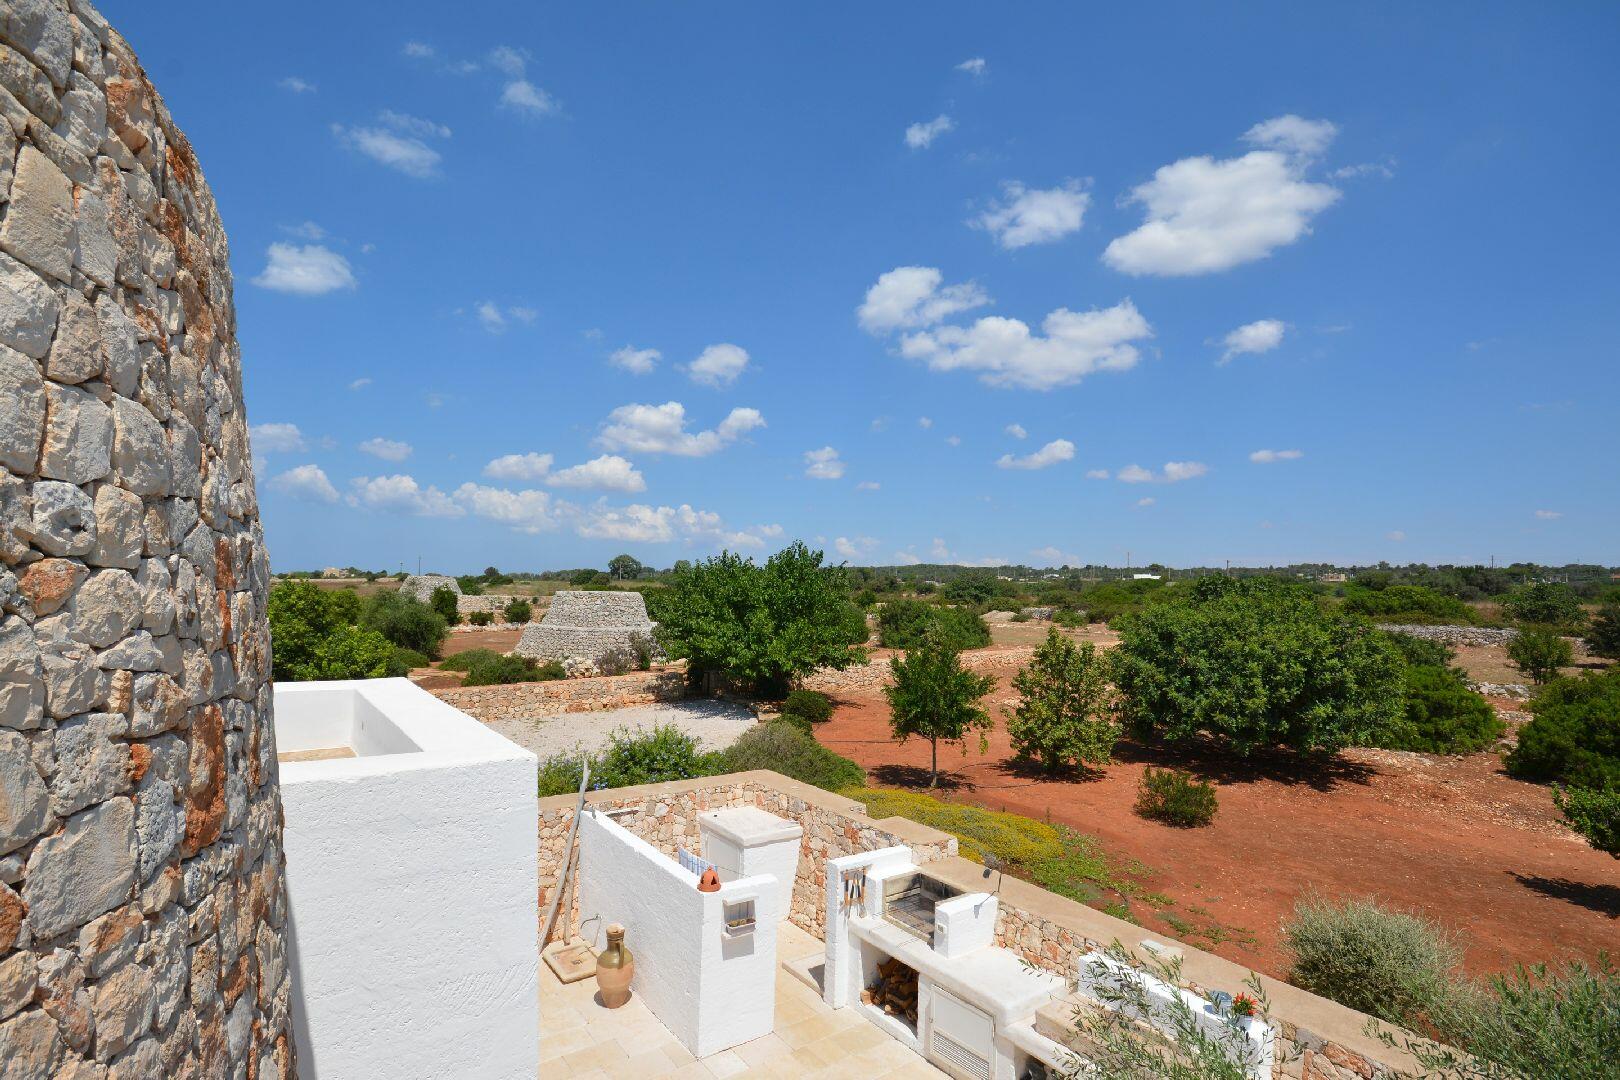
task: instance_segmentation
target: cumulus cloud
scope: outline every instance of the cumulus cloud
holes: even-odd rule
[[[436,54],[433,45],[417,41],[408,41],[401,49],[404,56],[419,59],[431,58]]]
[[[528,56],[526,51],[507,45],[499,45],[490,50],[488,62],[499,71],[510,76],[521,76],[525,73]]]
[[[1310,232],[1310,219],[1340,198],[1337,188],[1306,180],[1304,172],[1337,131],[1331,124],[1289,116],[1257,124],[1244,138],[1261,147],[1236,158],[1189,157],[1159,168],[1153,179],[1134,188],[1126,201],[1143,206],[1146,220],[1138,229],[1109,243],[1102,258],[1113,268],[1132,275],[1183,276],[1217,272],[1269,256],[1277,248],[1291,244]]]
[[[296,452],[306,449],[306,441],[299,427],[292,423],[273,422],[254,425],[249,428],[250,444],[254,452],[259,454],[285,452]]]
[[[1219,363],[1225,364],[1238,355],[1249,354],[1261,354],[1276,348],[1282,342],[1287,326],[1278,319],[1262,319],[1239,327],[1228,333],[1222,340],[1224,351]]]
[[[1019,440],[1027,439],[1028,432],[1020,423],[1013,423],[1006,426],[1005,433]]]
[[[1407,534],[1401,530],[1393,530],[1385,534],[1387,539],[1394,542],[1401,542],[1407,539]]]
[[[924,416],[918,418],[917,423],[920,428],[925,429],[930,429],[933,425],[933,420],[928,417]]]
[[[339,495],[322,469],[314,464],[305,464],[285,471],[271,480],[271,487],[275,490],[303,500],[330,504],[338,501]]]
[[[386,109],[379,113],[379,120],[391,128],[407,135],[424,138],[449,138],[452,134],[451,128],[441,123],[392,110]]]
[[[500,100],[500,106],[514,110],[522,115],[537,117],[550,115],[559,111],[560,106],[554,97],[528,80],[519,78],[505,84]]]
[[[686,504],[676,507],[634,504],[623,507],[612,507],[600,503],[581,514],[575,529],[580,536],[643,543],[668,542],[680,539],[705,542],[719,546],[756,548],[763,547],[767,538],[779,537],[782,533],[780,526],[768,525],[742,529],[729,528],[719,514],[694,508]]]
[[[987,71],[987,61],[981,57],[972,57],[956,65],[955,70],[977,77],[984,75]]]
[[[858,322],[868,333],[880,335],[898,330],[931,326],[955,314],[988,304],[991,298],[973,282],[942,286],[943,276],[936,267],[902,266],[885,273],[868,289],[864,301],[857,310]]]
[[[1156,499],[1152,497],[1143,497],[1137,500],[1136,505],[1139,507],[1148,507],[1153,505],[1156,503]]]
[[[1338,167],[1329,172],[1328,176],[1333,179],[1353,179],[1369,176],[1391,179],[1395,174],[1395,161],[1391,159],[1381,163],[1377,162],[1361,163]]]
[[[1564,514],[1560,511],[1543,509],[1539,509],[1534,512],[1534,516],[1538,519],[1543,520],[1555,520],[1561,518]]]
[[[627,345],[611,353],[608,358],[610,364],[636,374],[646,374],[652,371],[663,355],[656,349],[638,349]]]
[[[491,301],[479,301],[474,308],[475,314],[483,328],[491,333],[503,333],[506,327],[506,320],[498,305]]]
[[[349,390],[354,391],[359,391],[373,384],[373,379],[369,377],[362,377],[352,380],[348,385]]]
[[[351,483],[351,491],[347,501],[352,505],[368,509],[407,513],[415,516],[451,518],[464,516],[465,510],[447,495],[434,486],[422,486],[410,475],[399,474],[388,476],[355,478]]]
[[[1046,390],[1076,383],[1095,371],[1124,371],[1134,367],[1140,356],[1133,342],[1153,336],[1151,326],[1128,299],[1110,308],[1077,313],[1063,307],[1048,314],[1042,324],[1043,336],[1032,333],[1028,325],[1017,319],[995,316],[979,318],[971,327],[946,326],[909,334],[901,340],[900,355],[925,362],[932,371],[979,371],[981,381],[993,386]]]
[[[842,478],[845,472],[845,463],[840,459],[839,452],[830,445],[821,448],[807,451],[803,454],[806,464],[805,475],[813,479],[834,480]]]
[[[359,444],[360,451],[383,460],[397,463],[408,458],[414,449],[409,443],[378,437],[374,437]]]
[[[687,432],[685,407],[678,401],[670,401],[661,405],[629,404],[617,408],[608,416],[596,441],[603,449],[642,453],[660,453],[699,458],[714,453],[752,431],[766,425],[758,410],[744,407],[734,408],[713,430]]]
[[[1249,461],[1256,463],[1267,464],[1281,461],[1296,460],[1303,457],[1303,451],[1296,449],[1286,449],[1280,450],[1263,449],[1252,452],[1249,456]]]
[[[939,136],[952,130],[955,125],[948,115],[942,114],[930,121],[914,123],[907,128],[904,135],[905,144],[912,149],[926,149]]]
[[[1043,190],[1030,189],[1015,181],[1004,184],[1002,199],[969,223],[990,232],[1002,248],[1012,250],[1035,244],[1050,243],[1079,230],[1091,197],[1076,180],[1069,180],[1057,187]]]
[[[294,94],[314,93],[317,89],[316,85],[296,76],[289,76],[279,80],[278,85],[283,89]]]
[[[557,529],[565,517],[572,514],[573,508],[556,501],[546,492],[532,489],[513,491],[467,482],[456,489],[454,496],[456,503],[474,516],[501,524],[520,532],[534,534]]]
[[[530,452],[522,454],[510,454],[495,458],[485,465],[482,475],[494,479],[513,481],[527,481],[540,480],[549,474],[554,458],[551,454]]]
[[[550,485],[560,487],[596,489],[632,493],[644,491],[646,487],[645,479],[629,460],[617,455],[602,455],[587,462],[554,472],[545,480]]]
[[[848,560],[858,559],[868,554],[878,546],[879,541],[873,537],[859,536],[852,538],[840,536],[834,539],[834,549],[839,557]]]
[[[349,127],[339,124],[332,124],[332,132],[341,144],[387,167],[416,178],[429,178],[436,175],[442,158],[439,152],[414,135],[405,134],[382,127]]]
[[[996,463],[1000,469],[1038,470],[1073,459],[1075,452],[1075,446],[1071,441],[1064,439],[1055,439],[1030,454],[1018,457],[1005,453]]]
[[[728,343],[721,343],[707,347],[687,368],[688,375],[694,382],[717,388],[729,385],[747,368],[750,358],[747,351],[736,345]]]
[[[1171,462],[1165,463],[1163,470],[1158,472],[1133,464],[1120,469],[1116,474],[1116,480],[1127,483],[1174,483],[1204,476],[1209,470],[1206,464],[1198,462]]]
[[[267,250],[267,262],[263,271],[252,280],[255,285],[275,291],[304,296],[320,295],[343,289],[352,289],[358,286],[349,263],[343,256],[319,244],[296,245],[277,242],[270,244]]]

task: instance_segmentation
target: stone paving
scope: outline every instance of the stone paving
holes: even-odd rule
[[[665,1077],[696,1080],[724,1078],[827,1078],[873,1080],[936,1080],[944,1074],[850,1009],[830,1010],[815,992],[781,967],[780,961],[821,953],[822,942],[787,922],[779,926],[775,1024],[772,1034],[702,1059],[695,1059],[636,997],[616,1011],[598,1005],[594,978],[565,986],[541,965],[541,1079],[597,1080]]]

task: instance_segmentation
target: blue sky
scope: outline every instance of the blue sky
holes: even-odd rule
[[[235,5],[106,3],[105,12],[131,41],[198,153],[229,231],[262,511],[274,565],[532,569],[597,564],[624,550],[658,566],[729,547],[762,554],[800,537],[853,561],[1196,562],[1620,561],[1620,263],[1616,263],[1620,17],[1613,5],[1252,5],[1217,14],[1201,6],[958,5],[469,5],[447,21],[444,5]]]

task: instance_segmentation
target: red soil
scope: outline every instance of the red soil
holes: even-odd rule
[[[1547,788],[1514,780],[1503,772],[1495,752],[1454,758],[1376,751],[1351,751],[1334,766],[1310,770],[1288,755],[1245,763],[1211,752],[1163,752],[1123,743],[1115,763],[1090,778],[1049,779],[1016,767],[999,721],[987,755],[941,747],[942,796],[1065,824],[1098,837],[1110,855],[1140,860],[1154,871],[1145,884],[1176,902],[1163,910],[1138,899],[1131,908],[1143,925],[1276,976],[1287,974],[1279,929],[1299,896],[1315,891],[1328,897],[1372,896],[1394,907],[1423,913],[1458,933],[1470,972],[1510,970],[1514,964],[1594,957],[1599,950],[1620,948],[1620,861],[1591,849],[1560,824]],[[876,784],[912,788],[926,786],[929,749],[926,741],[892,742],[882,692],[866,689],[839,693],[836,713],[816,731],[821,742],[865,766]],[[1217,780],[1221,808],[1213,826],[1179,830],[1140,818],[1131,809],[1142,770],[1149,764],[1181,766]],[[1010,697],[1004,674],[990,710],[995,717]],[[1184,921],[1178,932],[1166,917]]]

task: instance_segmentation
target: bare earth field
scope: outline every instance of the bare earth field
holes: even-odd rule
[[[1352,751],[1327,768],[1308,769],[1289,754],[1247,762],[1212,751],[1161,751],[1123,743],[1115,764],[1091,776],[1050,779],[1014,765],[1005,733],[997,726],[986,754],[941,748],[943,797],[1062,823],[1098,837],[1109,854],[1152,867],[1146,886],[1170,899],[1169,907],[1134,899],[1132,914],[1145,925],[1274,975],[1284,975],[1287,963],[1277,930],[1299,896],[1314,891],[1329,896],[1373,896],[1400,908],[1421,912],[1460,933],[1470,971],[1503,971],[1518,963],[1593,956],[1620,943],[1620,861],[1591,849],[1559,822],[1547,788],[1507,777],[1495,752],[1452,758],[1383,751]],[[870,683],[835,692],[836,714],[816,731],[821,742],[861,763],[879,785],[918,788],[926,784],[927,744],[917,739],[903,745],[892,742],[882,689]],[[1215,779],[1221,807],[1213,826],[1185,831],[1144,820],[1131,810],[1142,771],[1148,765],[1176,765]],[[1006,680],[1028,653],[1009,642],[969,655],[973,667],[999,677],[990,700],[994,717],[1013,699]],[[1095,627],[1083,637],[1108,643],[1107,631]]]

